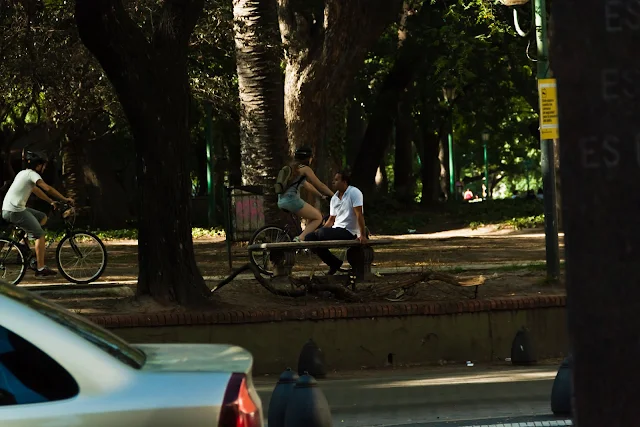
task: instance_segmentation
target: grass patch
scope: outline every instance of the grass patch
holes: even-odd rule
[[[546,262],[531,262],[533,263],[520,264],[516,263],[498,266],[488,267],[485,271],[495,272],[510,272],[526,270],[527,271],[546,271]],[[437,269],[446,271],[453,274],[467,273],[471,271],[463,266],[456,266],[451,268],[447,267],[441,268],[435,268]],[[564,268],[566,262],[562,261],[560,263],[560,267]],[[472,271],[484,271],[475,269]]]
[[[121,240],[137,240],[138,236],[138,229],[117,229],[115,230],[90,230],[99,237],[102,241]],[[207,228],[196,228],[198,227],[192,229],[192,235],[193,239],[197,239],[217,237],[224,237],[225,233],[223,227]],[[46,230],[46,240],[56,240],[62,238],[65,232],[56,230]]]
[[[415,232],[420,233],[424,228],[433,232],[434,226],[441,225],[443,230],[447,229],[447,225],[467,227],[474,229],[488,225],[517,229],[536,228],[544,225],[543,203],[539,200],[511,199],[486,201],[474,203],[453,202],[425,208],[417,204],[408,206],[393,201],[383,199],[374,202],[365,214],[367,223],[372,231],[379,234],[402,234]]]

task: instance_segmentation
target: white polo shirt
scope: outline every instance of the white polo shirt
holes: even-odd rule
[[[355,207],[363,206],[363,194],[357,187],[349,186],[343,195],[342,199],[340,199],[337,191],[333,196],[330,203],[330,216],[336,216],[333,228],[344,228],[353,234],[359,236],[360,232],[354,210]]]

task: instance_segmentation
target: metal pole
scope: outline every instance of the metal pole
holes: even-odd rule
[[[454,169],[453,150],[453,139],[452,134],[453,130],[451,128],[451,132],[448,135],[448,139],[449,161],[449,169],[450,187],[451,199],[453,200],[457,199],[457,196],[455,186],[455,173]]]
[[[205,132],[206,148],[207,170],[207,189],[208,211],[208,224],[210,228],[216,225],[216,207],[215,196],[214,173],[214,163],[215,159],[213,145],[213,117],[212,106],[208,101],[205,105],[205,110],[206,114],[205,119]]]
[[[449,122],[450,127],[448,135],[449,168],[450,194],[450,200],[457,200],[457,194],[455,184],[455,172],[454,168],[453,145],[453,108],[451,104],[452,99],[452,95],[445,92],[445,97],[446,97],[449,109]]]
[[[486,193],[486,199],[490,199],[489,183],[488,164],[487,142],[485,140],[484,145],[484,170]]]
[[[556,199],[554,158],[554,149],[553,140],[545,140],[541,138],[541,168],[543,180],[545,227],[547,279],[557,280],[560,275],[559,250]],[[537,80],[546,79],[549,73],[547,26],[547,17],[545,0],[533,0],[536,31],[537,57]]]

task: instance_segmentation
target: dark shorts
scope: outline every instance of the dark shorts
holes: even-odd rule
[[[24,230],[30,238],[37,239],[45,235],[40,223],[46,216],[46,214],[40,211],[30,208],[26,208],[26,210],[20,212],[6,211],[2,211],[2,218],[6,221]]]

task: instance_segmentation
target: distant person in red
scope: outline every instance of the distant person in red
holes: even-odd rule
[[[473,194],[471,190],[469,189],[467,189],[464,194],[464,200],[467,201],[473,199]]]

